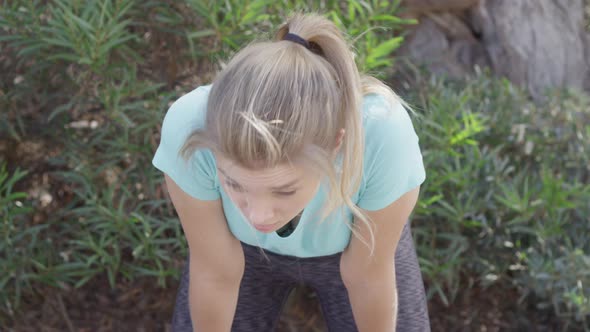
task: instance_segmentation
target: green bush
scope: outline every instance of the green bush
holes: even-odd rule
[[[460,292],[467,292],[465,275],[474,279],[472,286],[487,288],[501,283],[518,288],[524,299],[537,303],[537,309],[552,309],[565,326],[571,322],[588,326],[590,289],[583,286],[590,284],[590,246],[588,240],[590,233],[590,182],[590,106],[587,97],[560,92],[552,96],[546,104],[534,106],[522,92],[507,81],[482,74],[460,83],[434,78],[415,94],[411,96],[421,116],[415,122],[421,140],[428,178],[422,189],[422,197],[415,214],[417,241],[423,269],[430,286],[428,294],[437,297],[449,306]]]
[[[30,289],[31,281],[36,276],[31,276],[30,272],[40,262],[30,259],[31,254],[43,247],[42,240],[38,235],[48,226],[40,225],[32,227],[26,227],[25,220],[32,210],[25,193],[14,191],[15,184],[20,181],[27,175],[27,171],[16,170],[12,174],[7,171],[5,162],[1,161],[0,166],[0,218],[1,222],[0,227],[0,268],[3,272],[0,281],[0,303],[11,313],[19,306],[21,293]]]

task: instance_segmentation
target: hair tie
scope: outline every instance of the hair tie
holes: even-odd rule
[[[301,37],[295,34],[289,33],[287,33],[283,38],[283,40],[286,40],[294,42],[303,46],[307,48],[308,49],[310,49],[310,44],[308,41]]]

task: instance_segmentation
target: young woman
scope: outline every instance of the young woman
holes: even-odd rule
[[[210,85],[200,87],[183,96],[172,105],[164,118],[160,144],[152,163],[165,174],[166,184],[189,245],[189,255],[178,294],[173,320],[173,331],[273,331],[288,293],[296,284],[305,283],[316,290],[329,331],[426,331],[429,325],[423,284],[407,220],[416,203],[420,184],[425,180],[425,174],[417,136],[402,101],[378,80],[359,74],[352,51],[340,32],[332,22],[316,14],[298,14],[289,19],[278,31],[274,41],[252,43],[236,54]]]

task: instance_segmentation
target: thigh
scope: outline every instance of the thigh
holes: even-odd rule
[[[192,323],[190,315],[189,306],[188,292],[189,280],[189,259],[188,256],[181,275],[179,287],[177,291],[176,300],[172,318],[172,331],[177,332],[192,331]]]
[[[397,326],[396,331],[401,332],[415,332],[430,331],[430,323],[429,319],[424,285],[411,232],[409,222],[404,227],[397,248],[395,256],[395,262],[396,278],[398,297],[398,307]]]
[[[303,259],[301,265],[305,283],[315,290],[319,301],[323,316],[325,320],[328,331],[333,332],[354,332],[358,331],[354,318],[347,291],[341,277],[340,270],[340,266],[341,252],[334,255]]]
[[[289,293],[295,285],[293,281],[282,277],[277,268],[275,262],[279,257],[278,255],[264,256],[261,252],[259,248],[243,244],[244,253],[246,260],[246,265],[240,288],[237,306],[231,332],[274,331],[278,323],[279,317],[286,301]]]
[[[281,311],[288,294],[294,285],[291,281],[278,279],[272,272],[272,268],[255,247],[243,246],[246,262],[245,269],[240,286],[237,306],[232,325],[232,332],[272,331],[276,325]],[[189,287],[189,259],[187,258],[178,290],[172,321],[172,332],[193,332],[188,299]]]
[[[411,233],[409,224],[405,224],[395,255],[396,278],[398,297],[398,315],[396,332],[430,331],[430,327],[424,286]],[[304,263],[310,265],[305,268],[307,277],[306,282],[316,290],[329,331],[357,331],[347,292],[340,275],[340,254],[326,257],[319,257]]]

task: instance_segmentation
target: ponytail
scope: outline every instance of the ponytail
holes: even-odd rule
[[[352,202],[351,197],[359,188],[363,172],[364,136],[361,111],[362,103],[362,79],[354,59],[354,55],[349,44],[335,24],[324,17],[316,14],[295,14],[279,29],[275,36],[275,40],[284,40],[288,33],[299,36],[310,44],[310,51],[324,58],[334,72],[341,99],[338,122],[345,131],[341,147],[341,169],[336,179],[330,179],[331,187],[327,205],[323,217],[344,203],[351,211],[369,230],[370,239],[363,239],[359,232],[359,225],[348,224],[354,234],[373,251],[374,247],[374,238],[373,225],[367,216]]]

